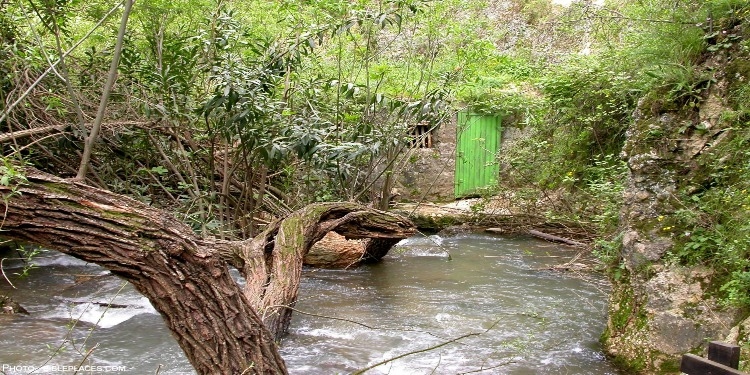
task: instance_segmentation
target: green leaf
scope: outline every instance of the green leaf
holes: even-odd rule
[[[161,166],[157,166],[157,167],[150,168],[152,172],[158,174],[158,175],[162,175],[168,172],[168,171],[165,167]]]

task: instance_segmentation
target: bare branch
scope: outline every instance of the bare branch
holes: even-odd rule
[[[91,132],[86,140],[83,154],[76,179],[82,181],[85,177],[89,164],[92,151],[102,124],[108,100],[115,82],[124,40],[125,33],[129,16],[131,12],[135,0],[125,0],[125,8],[123,13],[116,43],[108,77],[104,88],[95,120]]]
[[[358,371],[351,374],[356,375],[362,374],[381,365],[391,362],[404,357],[416,354],[427,352],[456,342],[469,337],[478,336],[486,333],[493,329],[500,321],[496,321],[488,328],[482,332],[477,332],[466,334],[450,340],[434,345],[430,347],[426,348],[405,353],[382,361]]]
[[[65,127],[64,125],[54,125],[50,126],[40,127],[18,131],[12,132],[5,134],[0,135],[0,143],[8,141],[13,141],[30,136],[48,133],[56,131],[59,132],[63,131]]]

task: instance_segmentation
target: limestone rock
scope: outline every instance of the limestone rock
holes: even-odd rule
[[[9,296],[0,295],[0,314],[24,314],[29,315],[28,311],[19,304],[13,300]]]
[[[708,339],[718,339],[727,335],[736,318],[738,311],[731,309],[724,309],[714,298],[706,298],[706,292],[703,286],[709,284],[713,271],[702,267],[689,268],[673,266],[668,266],[659,271],[645,285],[645,290],[649,298],[644,308],[646,315],[651,316],[651,337],[653,341],[653,346],[666,354],[678,356],[701,346]]]
[[[720,118],[724,109],[719,83],[706,97],[699,109],[687,106],[679,111],[658,111],[643,99],[634,114],[635,121],[629,128],[622,156],[628,162],[629,174],[624,193],[625,202],[620,213],[622,236],[621,258],[624,268],[622,275],[614,282],[609,311],[608,326],[603,338],[605,350],[631,371],[645,374],[668,373],[678,367],[681,355],[688,352],[701,352],[708,341],[729,338],[737,342],[747,329],[736,325],[741,316],[738,310],[723,307],[706,287],[712,283],[713,271],[704,267],[683,267],[665,259],[682,233],[667,219],[684,205],[674,197],[679,189],[688,189],[693,184],[700,185],[702,181],[695,181],[700,169],[695,157],[708,151],[723,139]]]

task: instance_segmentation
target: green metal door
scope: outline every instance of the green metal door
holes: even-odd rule
[[[459,198],[474,195],[482,188],[496,185],[499,173],[499,167],[496,161],[496,156],[500,146],[501,134],[501,120],[499,116],[483,115],[466,112],[459,112],[457,122],[457,141],[455,179],[455,197]]]

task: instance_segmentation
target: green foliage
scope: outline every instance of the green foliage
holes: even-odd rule
[[[633,3],[622,3],[617,10],[621,16],[608,26],[618,33],[622,38],[619,44],[613,46],[613,53],[620,58],[615,63],[627,70],[637,72],[651,69],[656,66],[674,64],[685,66],[694,65],[700,57],[705,48],[704,33],[700,26],[706,21],[707,15],[705,8],[707,2],[689,2],[675,3],[668,0],[656,0],[651,2]]]
[[[672,65],[661,65],[650,71],[644,73],[653,80],[647,84],[651,88],[649,94],[651,100],[659,103],[663,110],[675,110],[685,106],[696,107],[703,99],[705,93],[715,81],[711,74],[692,66],[684,66],[677,64]]]
[[[32,269],[36,268],[36,265],[32,262],[34,258],[46,250],[40,249],[42,248],[19,245],[16,250],[20,258],[24,264],[20,271],[14,272],[14,274],[20,277],[26,277]]]
[[[3,195],[3,199],[7,201],[11,196],[19,194],[18,188],[27,182],[24,172],[13,162],[18,162],[10,158],[0,157],[0,180],[0,185],[10,188],[10,192]]]
[[[528,113],[525,119],[527,136],[515,142],[513,148],[505,151],[500,157],[500,162],[507,174],[502,180],[512,186],[534,186],[541,191],[530,198],[536,200],[539,196],[560,195],[562,201],[553,211],[552,216],[574,220],[594,227],[603,234],[616,229],[626,171],[625,164],[618,156],[625,139],[625,133],[641,89],[628,72],[612,70],[604,58],[579,56],[571,58],[537,79],[537,84],[545,100]]]
[[[622,244],[622,233],[610,239],[602,238],[596,241],[592,253],[606,268],[606,270],[611,271],[613,280],[619,280],[622,276],[620,267],[617,267],[617,262],[619,261]]]
[[[716,293],[728,303],[737,306],[750,306],[748,274],[750,270],[750,200],[750,152],[747,151],[750,132],[746,126],[729,130],[734,133],[731,138],[721,143],[709,153],[701,157],[703,182],[699,180],[681,190],[684,195],[682,199],[683,208],[670,217],[664,218],[662,229],[673,233],[676,244],[671,254],[678,263],[689,265],[701,264],[712,267],[716,272],[714,283]]]
[[[7,95],[13,86],[13,78],[14,68],[13,64],[14,58],[14,54],[18,52],[17,39],[18,30],[16,24],[17,20],[14,16],[13,12],[8,11],[8,5],[3,2],[0,6],[0,96],[0,100],[5,104]]]
[[[613,70],[606,58],[574,58],[539,81],[540,85],[550,104],[550,116],[557,124],[561,122],[568,125],[567,133],[576,132],[565,137],[575,142],[586,142],[582,144],[573,144],[571,149],[585,151],[581,157],[587,158],[593,153],[609,154],[620,150],[624,139],[624,131],[627,127],[629,117],[642,90],[630,72]]]
[[[732,29],[736,26],[750,21],[750,4],[743,0],[712,0],[706,2],[707,13],[711,18],[712,26],[718,29]]]
[[[716,125],[726,132],[726,137],[697,158],[698,166],[691,177],[679,189],[681,207],[671,215],[658,218],[659,225],[657,229],[672,236],[676,244],[670,254],[674,261],[686,265],[706,265],[715,271],[711,291],[731,306],[750,307],[750,298],[747,292],[750,288],[750,238],[747,234],[750,229],[750,182],[750,154],[747,150],[750,137],[748,129],[747,105],[745,101],[749,86],[746,78],[750,72],[743,62],[748,54],[746,46],[750,5],[742,1],[708,1],[702,10],[712,17],[703,27],[706,54],[732,54],[731,62],[724,69],[726,76],[730,78],[728,107]],[[676,65],[664,70],[665,75],[654,75],[652,98],[665,97],[664,103],[671,103],[677,107],[697,107],[701,104],[705,91],[715,82],[710,74],[691,67]]]
[[[748,290],[750,290],[750,271],[747,271],[747,262],[744,262],[746,267],[742,270],[736,270],[731,273],[728,281],[721,286],[720,291],[724,293],[727,302],[732,305],[745,307],[750,306],[750,295],[748,295]]]
[[[536,155],[540,151],[545,150],[546,158],[536,161],[535,175],[528,177],[541,185],[552,188],[562,185],[565,179],[574,175],[578,178],[589,172],[584,171],[590,166],[596,168],[596,161],[603,158],[613,160],[612,156],[619,152],[624,141],[624,134],[639,91],[632,83],[632,78],[628,73],[612,71],[600,66],[601,62],[591,59],[581,59],[571,61],[540,79],[539,84],[546,98],[545,119],[533,123],[535,134],[517,151],[529,155]]]
[[[469,83],[464,86],[461,92],[457,93],[459,99],[469,107],[472,112],[483,114],[500,116],[506,120],[517,119],[524,121],[528,116],[532,116],[537,113],[542,105],[542,101],[531,94],[522,91],[511,83],[504,83],[496,79],[478,78],[475,82]]]

